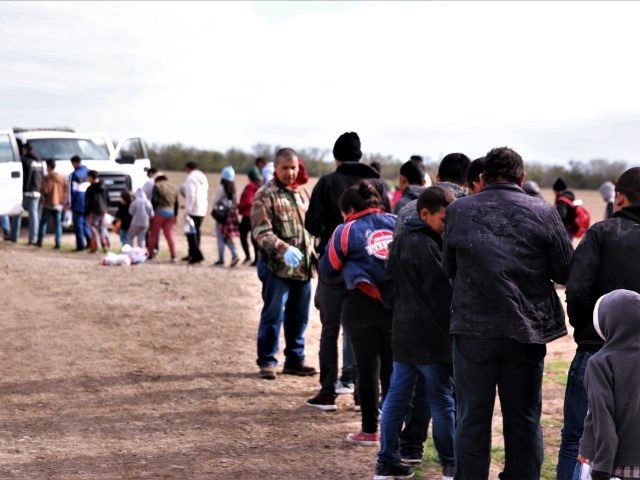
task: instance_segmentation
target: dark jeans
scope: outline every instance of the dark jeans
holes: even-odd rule
[[[458,426],[455,440],[456,480],[470,479],[477,480],[487,479],[489,474],[492,419],[497,385],[502,412],[505,447],[505,469],[500,475],[500,479],[539,480],[543,455],[542,431],[540,426],[541,406],[541,388],[546,345],[522,344],[508,338],[475,338],[455,335],[453,343],[454,377],[456,392]]]
[[[316,302],[320,312],[321,328],[319,351],[320,381],[321,387],[320,393],[332,395],[335,394],[335,385],[338,379],[338,342],[341,323],[341,315],[343,302],[346,296],[347,291],[343,283],[334,285],[325,283],[322,279],[319,279],[316,292]]]
[[[415,384],[412,397],[404,421],[404,427],[400,435],[400,450],[402,458],[422,458],[424,445],[427,437],[428,428],[431,418],[431,414],[427,397],[427,388],[423,376],[418,375]]]
[[[55,245],[59,249],[60,247],[62,235],[62,211],[46,207],[43,207],[40,221],[37,244],[41,245],[45,236],[49,220],[53,217],[54,223]]]
[[[81,250],[85,248],[90,244],[91,236],[91,229],[87,221],[85,214],[77,212],[73,212],[73,219],[76,241],[76,249]]]
[[[583,433],[583,425],[588,407],[587,394],[584,385],[584,376],[587,363],[592,354],[588,352],[576,352],[569,370],[564,402],[564,423],[561,434],[561,442],[558,459],[557,470],[557,480],[571,480],[576,466],[580,440]]]
[[[415,365],[399,362],[394,362],[390,388],[384,402],[381,420],[381,447],[378,457],[380,462],[392,465],[399,464],[401,459],[399,449],[399,432],[416,385],[416,378],[421,377],[426,385],[426,397],[433,415],[433,438],[440,462],[444,466],[453,467],[454,463],[455,409],[455,404],[453,392],[452,365],[443,363],[427,365]]]
[[[191,261],[200,261],[204,259],[203,255],[200,249],[200,228],[204,217],[198,216],[189,215],[194,222],[195,230],[195,234],[190,234],[186,235],[188,243],[188,256]]]
[[[240,223],[239,228],[240,239],[241,243],[246,259],[251,259],[248,237],[249,237],[253,246],[254,254],[254,258],[257,259],[258,246],[255,240],[251,234],[252,228],[251,224],[251,220],[249,216],[243,216]]]
[[[379,411],[378,406],[381,388],[383,397],[388,393],[392,364],[391,337],[391,311],[385,308],[380,301],[374,299],[356,289],[349,291],[343,303],[341,318],[350,340],[353,350],[357,375],[356,387],[361,407],[362,421],[362,431],[366,433],[377,433]]]
[[[304,363],[304,350],[305,342],[304,335],[308,321],[311,296],[311,286],[310,281],[291,280],[279,277],[267,269],[265,262],[260,258],[257,265],[258,275],[262,283],[262,296],[264,303],[260,319],[257,338],[257,366],[273,365],[277,364],[276,356],[279,349],[279,341],[280,329],[284,324],[284,333],[286,345],[284,352],[285,357],[284,368],[295,368]]]

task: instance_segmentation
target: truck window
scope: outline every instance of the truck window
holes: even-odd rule
[[[14,153],[11,141],[9,135],[5,134],[0,134],[0,163],[12,162],[17,160],[14,157]]]
[[[131,156],[135,159],[140,159],[144,158],[144,155],[140,139],[136,138],[131,138],[126,141],[122,146],[120,152],[120,157],[127,156]]]
[[[55,160],[70,160],[74,155],[78,155],[83,160],[108,160],[110,155],[102,148],[89,139],[73,138],[50,138],[48,139],[37,139],[29,140],[42,160],[54,159]]]

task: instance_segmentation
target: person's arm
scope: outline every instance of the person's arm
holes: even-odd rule
[[[277,236],[273,228],[273,208],[271,199],[265,189],[257,193],[253,202],[251,214],[252,234],[258,245],[261,248],[270,256],[277,256],[281,257],[287,249],[289,245]]]
[[[347,256],[348,243],[349,239],[350,224],[341,224],[336,228],[327,245],[325,253],[322,257],[320,263],[320,272],[322,276],[330,278],[339,276],[344,266]]]
[[[238,209],[240,210],[247,209],[251,207],[251,197],[250,199],[251,194],[249,185],[247,185],[241,194],[239,203],[238,204]]]
[[[456,261],[456,255],[452,237],[452,228],[453,220],[449,215],[449,209],[447,212],[447,220],[445,224],[445,227],[442,256],[442,269],[446,277],[451,280],[455,279],[457,266]]]
[[[576,249],[571,262],[570,273],[566,289],[567,312],[570,324],[575,328],[580,328],[592,323],[593,315],[593,309],[597,300],[596,286],[600,268],[600,252],[597,231],[591,227],[587,232]]]
[[[192,212],[194,209],[196,201],[197,188],[196,184],[192,179],[188,177],[185,186],[185,208],[187,212]]]
[[[61,176],[62,180],[62,189],[63,207],[64,209],[68,209],[70,205],[69,198],[69,185],[67,180],[65,176]]]
[[[594,458],[590,459],[592,471],[609,473],[613,472],[615,459],[619,442],[614,417],[615,405],[613,391],[613,373],[604,362],[603,359],[596,359],[592,358],[588,361],[584,379],[588,401],[588,408],[591,413],[593,432]]]
[[[152,190],[151,201],[151,202],[154,212],[157,208],[159,203],[159,199],[158,192],[157,188],[154,186]]]
[[[548,218],[548,222],[545,227],[550,233],[551,237],[549,254],[548,255],[548,268],[551,280],[562,285],[566,284],[569,277],[570,265],[573,252],[573,247],[566,233],[566,230],[556,210],[549,207],[550,214]]]
[[[305,216],[305,227],[310,234],[315,237],[321,237],[324,230],[326,211],[324,206],[325,202],[325,181],[323,176],[314,187],[310,198],[309,207]]]

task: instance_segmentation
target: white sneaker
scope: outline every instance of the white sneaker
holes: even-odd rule
[[[450,476],[446,476],[444,474],[441,478],[441,480],[454,480],[454,477]]]
[[[335,386],[335,393],[338,394],[353,394],[354,392],[355,387],[353,383],[349,382],[349,383],[338,381]]]

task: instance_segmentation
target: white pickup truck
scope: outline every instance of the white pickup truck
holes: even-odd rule
[[[0,131],[0,214],[15,212],[22,200],[22,170],[19,153],[20,146],[29,143],[43,161],[50,159],[56,160],[56,171],[68,177],[73,171],[70,159],[77,154],[88,169],[98,171],[108,191],[110,212],[116,211],[120,194],[124,188],[135,191],[147,181],[146,172],[150,167],[147,149],[142,138],[135,136],[127,136],[115,146],[111,138],[107,135],[88,133],[78,133],[70,129],[28,129],[14,128],[13,131]]]

